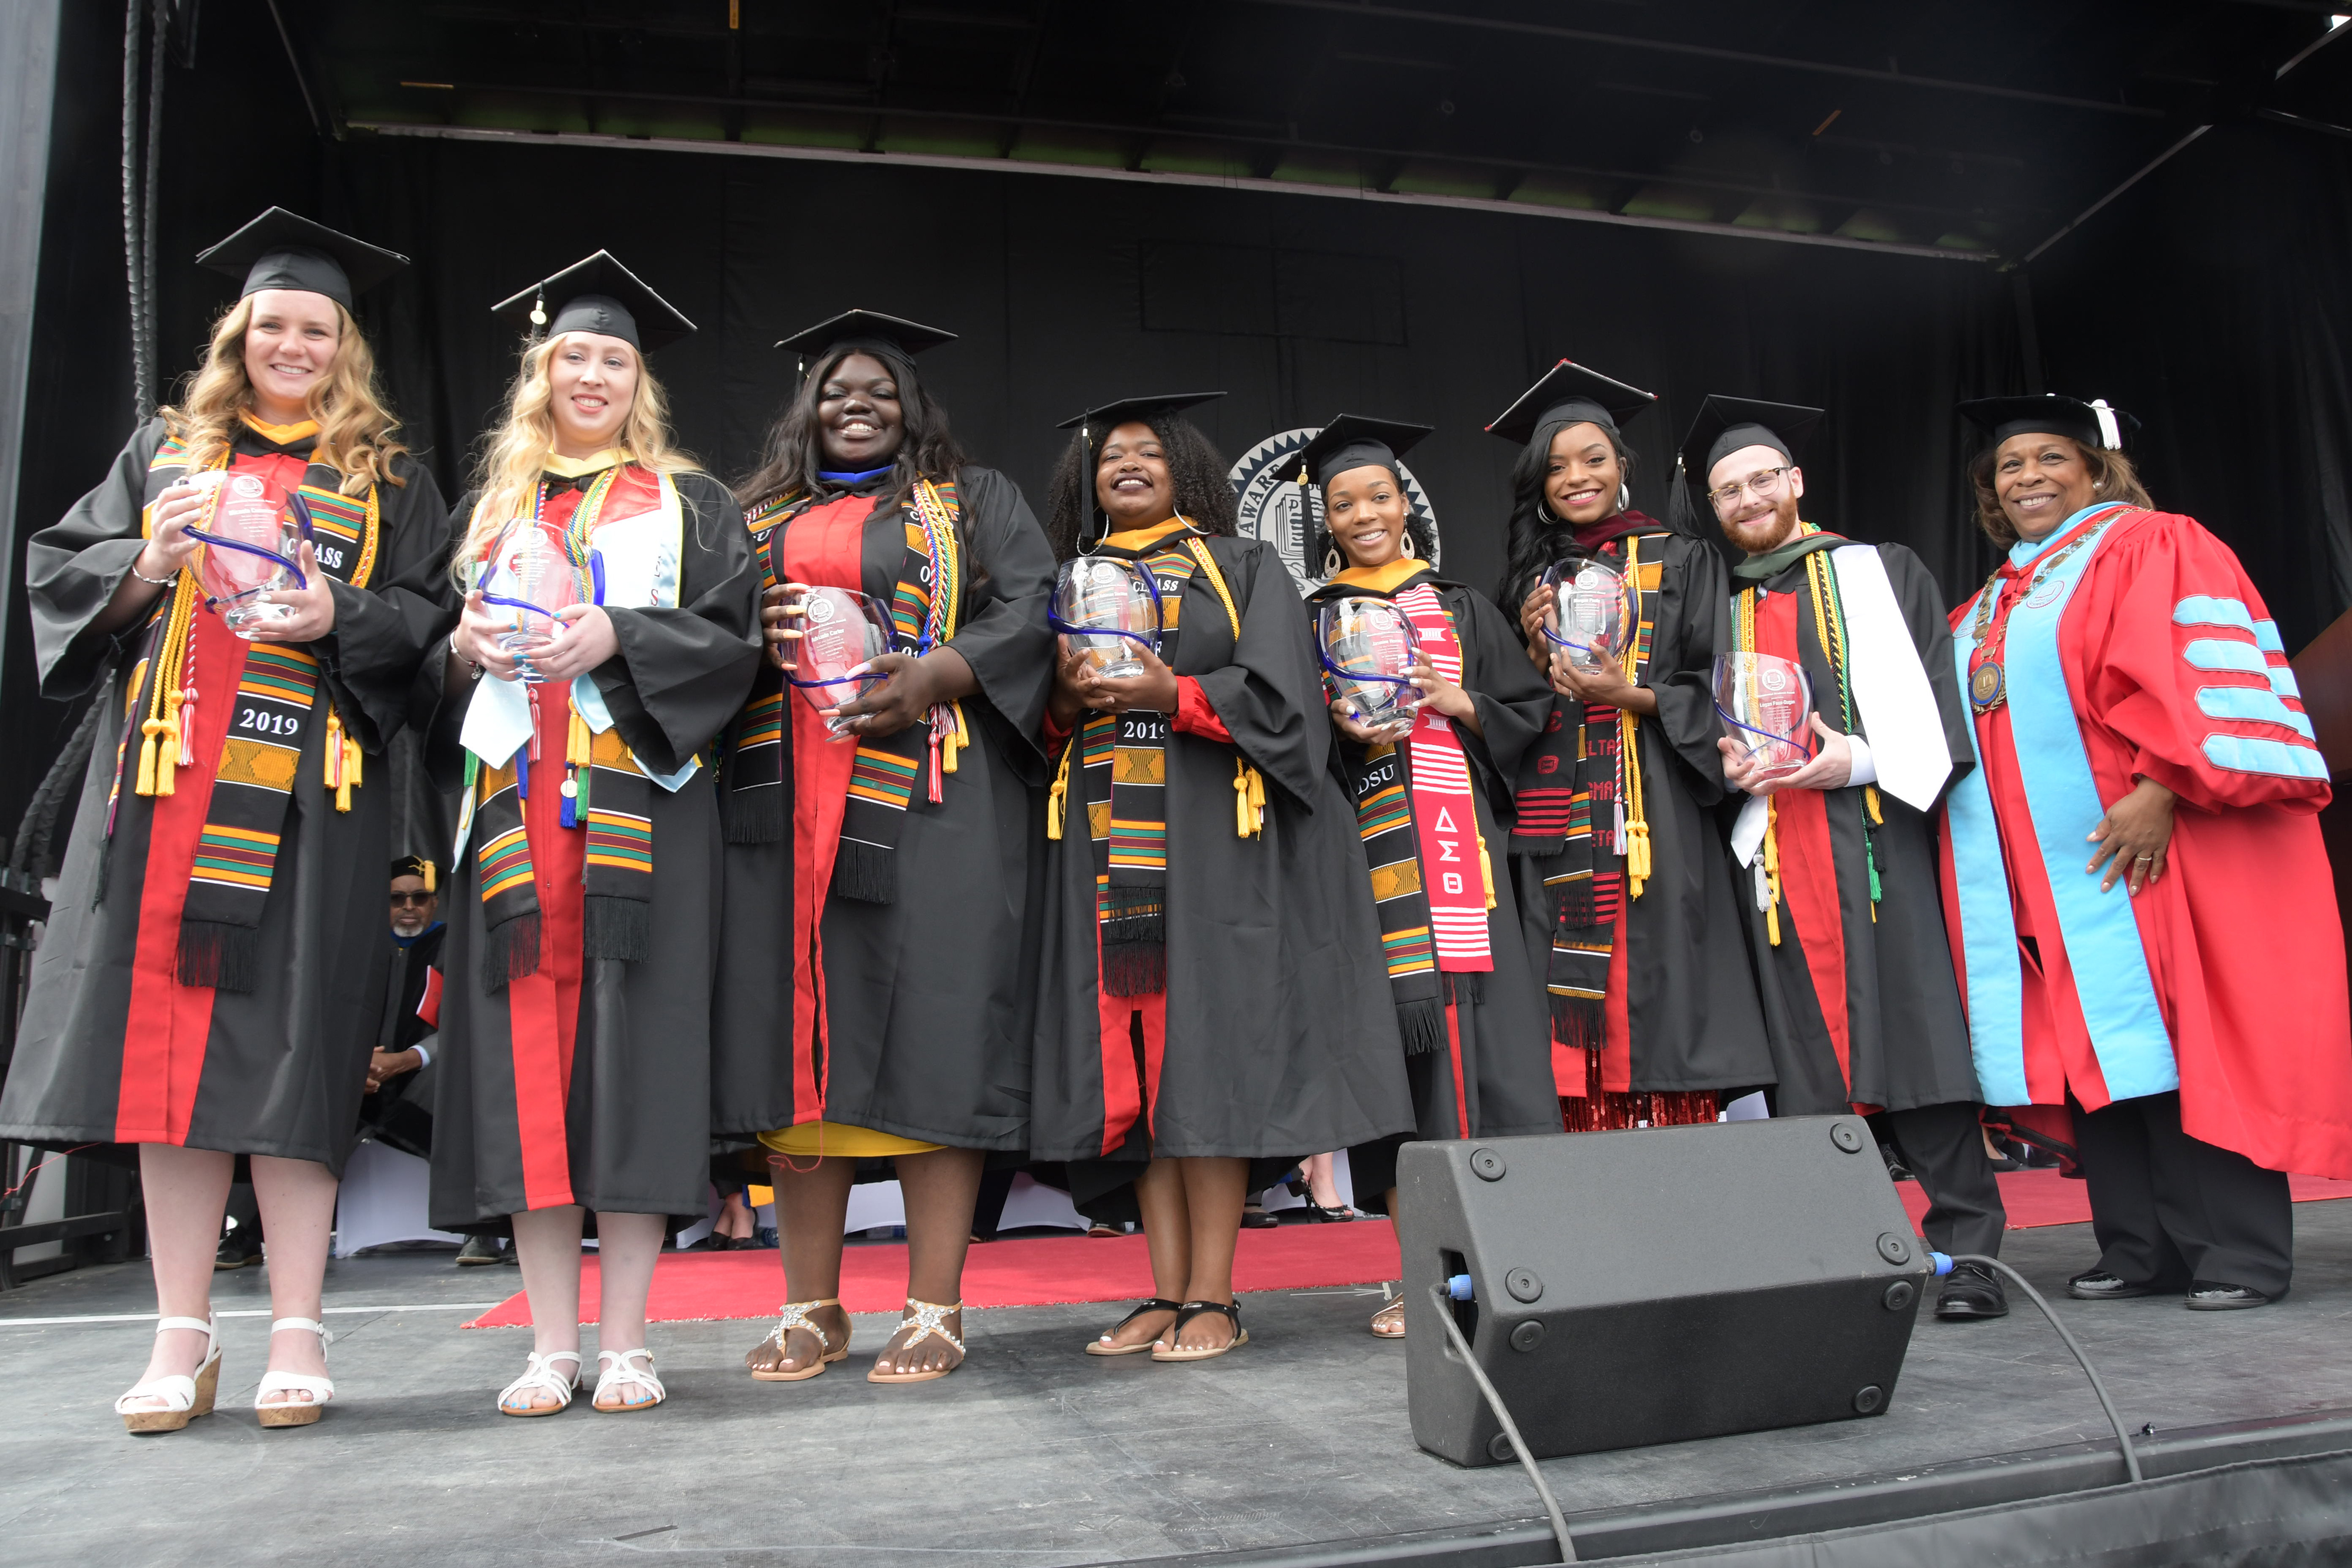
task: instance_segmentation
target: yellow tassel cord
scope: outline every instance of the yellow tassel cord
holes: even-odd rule
[[[1265,796],[1262,777],[1244,758],[1238,758],[1235,781],[1237,837],[1256,838],[1262,831]],[[1195,535],[1184,542],[1215,591],[1227,616],[1237,646],[1242,632],[1236,603],[1221,571],[1202,540]]]
[[[178,683],[188,658],[198,591],[193,576],[184,569],[173,589],[162,643],[150,666],[134,793],[144,796],[167,796],[173,793],[176,767],[191,764],[194,715],[183,713],[192,703]]]
[[[1817,551],[1805,558],[1814,624],[1838,685],[1842,717],[1847,734],[1854,731],[1843,614],[1826,552]],[[1864,839],[1872,920],[1875,923],[1882,893],[1881,878],[1876,865],[1873,838],[1865,825]],[[1864,804],[1871,825],[1884,823],[1876,787],[1864,786]],[[1811,525],[1804,525],[1808,533],[1819,531]]]
[[[960,751],[971,744],[969,726],[960,700],[950,705],[954,718],[954,728],[944,739],[942,748],[942,772],[954,775],[958,769],[958,756]]]
[[[1777,803],[1768,795],[1768,824],[1761,852],[1769,897],[1766,912],[1769,945],[1778,946],[1781,941],[1779,910],[1781,896],[1777,834]],[[1753,653],[1757,649],[1756,589],[1742,589],[1737,597],[1735,642],[1739,652]]]
[[[1486,841],[1482,831],[1478,837],[1479,860],[1486,897],[1486,908],[1490,912],[1497,906],[1496,883]]]
[[[323,754],[323,784],[333,795],[336,810],[348,813],[351,808],[351,791],[361,784],[362,751],[345,731],[340,714],[331,702],[327,710],[327,730]]]
[[[436,892],[436,866],[434,861],[427,859],[422,862],[422,878],[425,890],[428,894]]]
[[[1646,816],[1637,740],[1640,719],[1633,714],[1621,709],[1621,763],[1625,787],[1626,828],[1625,873],[1630,897],[1637,899],[1643,895],[1646,881],[1653,873],[1652,847]],[[1637,613],[1637,626],[1622,657],[1622,674],[1628,684],[1637,684],[1642,650],[1641,623]],[[1638,606],[1641,582],[1639,535],[1628,536],[1627,577],[1633,586]]]
[[[1073,733],[1065,747],[1055,776],[1049,791],[1047,822],[1047,838],[1058,841],[1063,836],[1073,757],[1078,747],[1078,736]]]

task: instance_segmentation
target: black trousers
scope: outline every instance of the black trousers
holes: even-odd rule
[[[1928,1244],[1937,1251],[1997,1256],[2006,1224],[2005,1208],[1979,1129],[1979,1108],[1974,1103],[1953,1103],[1886,1113],[1876,1119],[1930,1201],[1922,1223]]]
[[[2178,1092],[2115,1102],[2096,1113],[2073,1106],[2077,1150],[2088,1186],[2100,1268],[2128,1281],[2185,1291],[2193,1280],[2249,1287],[2274,1298],[2285,1294],[2292,1278],[2293,1213],[2287,1176],[2258,1166],[2246,1156],[2198,1140],[2183,1132]]]

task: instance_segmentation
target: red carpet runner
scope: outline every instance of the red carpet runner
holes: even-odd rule
[[[1108,1239],[1068,1237],[1010,1239],[972,1247],[964,1275],[964,1302],[974,1307],[1134,1301],[1153,1294],[1143,1236]],[[1379,1222],[1297,1224],[1240,1233],[1235,1271],[1236,1290],[1246,1292],[1367,1285],[1399,1278],[1399,1255],[1392,1226]],[[772,1315],[782,1298],[782,1276],[772,1250],[665,1254],[656,1269],[647,1317],[656,1322],[753,1319]],[[2089,1212],[2084,1184],[2046,1170],[2000,1176],[2011,1229],[2088,1221]],[[841,1299],[852,1312],[897,1312],[904,1304],[908,1252],[903,1244],[850,1246],[845,1249]],[[2352,1183],[2299,1176],[2290,1178],[2296,1201],[2352,1197]],[[526,1298],[519,1292],[466,1326],[516,1326],[530,1322]],[[597,1322],[600,1298],[593,1254],[583,1258],[581,1321]],[[1906,1182],[1896,1188],[1916,1226],[1927,1203],[1917,1184]]]

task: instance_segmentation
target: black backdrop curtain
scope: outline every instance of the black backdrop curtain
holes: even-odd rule
[[[256,87],[279,61],[266,14],[257,6],[207,13],[207,57],[247,66],[172,74],[167,95],[158,340],[166,382],[187,371],[233,283],[188,265],[194,252],[274,201],[410,254],[416,268],[360,302],[406,434],[454,495],[512,369],[515,342],[487,314],[491,302],[601,246],[613,249],[704,329],[656,359],[685,443],[724,477],[745,471],[792,374],[776,338],[851,305],[910,315],[963,334],[926,363],[970,449],[1039,497],[1067,415],[1118,393],[1226,387],[1234,395],[1200,412],[1226,452],[1345,410],[1437,424],[1412,465],[1435,501],[1451,572],[1486,586],[1498,572],[1510,450],[1481,429],[1553,358],[1570,355],[1664,396],[1629,433],[1642,462],[1636,504],[1661,510],[1675,439],[1707,391],[1826,404],[1830,419],[1807,456],[1808,517],[1861,538],[1910,543],[1957,600],[1993,559],[1970,522],[1957,399],[2027,387],[2015,293],[1991,266],[1518,216],[1019,174],[702,154],[313,134],[297,98]],[[2237,547],[2295,647],[2352,601],[2351,399],[2342,351],[2352,340],[2352,145],[2273,126],[2219,130],[2057,246],[2032,270],[2046,385],[2113,401],[2148,422],[2138,450],[2159,503],[2197,515]],[[100,476],[129,429],[119,181],[120,16],[68,6],[43,246],[16,550]],[[0,754],[0,831],[12,828],[68,716],[35,697],[20,586],[6,611],[5,713],[17,745]]]

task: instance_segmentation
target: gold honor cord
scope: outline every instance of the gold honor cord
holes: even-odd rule
[[[1643,894],[1646,881],[1654,872],[1637,740],[1640,717],[1629,709],[1620,708],[1621,767],[1625,787],[1626,826],[1625,871],[1630,896],[1638,900]],[[1640,534],[1627,535],[1627,570],[1636,602],[1636,625],[1622,660],[1622,672],[1628,685],[1637,684],[1641,660],[1643,600],[1641,575]]]
[[[1768,893],[1766,910],[1769,943],[1775,947],[1782,943],[1779,913],[1781,898],[1780,874],[1777,839],[1777,804],[1772,795],[1764,797],[1768,811],[1766,831],[1761,848],[1762,862]],[[1750,586],[1738,593],[1735,636],[1739,652],[1752,655],[1757,653],[1756,589]],[[1746,678],[1749,687],[1750,713],[1754,713],[1760,696],[1756,668],[1751,662]]]
[[[1854,729],[1842,601],[1824,550],[1807,555],[1805,561],[1816,629],[1823,643],[1837,685],[1844,729],[1850,736]],[[1875,862],[1872,825],[1884,825],[1879,792],[1874,783],[1863,786],[1866,817],[1863,832],[1873,923],[1876,921],[1882,893],[1881,877]]]

